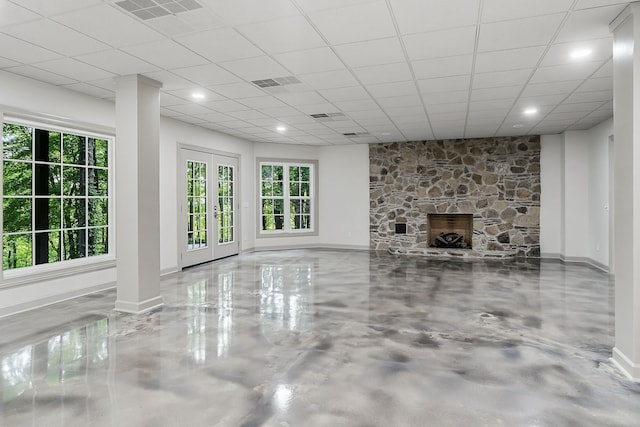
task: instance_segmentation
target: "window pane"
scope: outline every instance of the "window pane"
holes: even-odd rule
[[[64,239],[64,260],[76,259],[85,257],[85,248],[86,244],[85,237],[85,229],[81,229],[79,230],[69,230],[63,231]]]
[[[304,182],[310,182],[310,167],[302,167],[300,168],[301,174],[301,178],[300,180]]]
[[[298,167],[290,167],[289,170],[289,177],[290,181],[299,181],[299,172],[300,168]]]
[[[5,235],[3,238],[3,270],[31,266],[32,264],[32,238],[31,234],[18,234],[16,235]]]
[[[87,168],[88,182],[88,188],[90,196],[108,196],[108,171],[104,169]]]
[[[274,212],[276,215],[280,215],[284,214],[284,200],[279,199],[275,199],[274,202]]]
[[[3,201],[3,229],[4,233],[23,232],[27,232],[31,231],[32,223],[32,198],[5,198]]]
[[[34,211],[35,215],[35,230],[51,230],[60,229],[61,219],[61,199],[57,198],[39,198],[35,200],[35,207]]]
[[[3,124],[3,156],[5,159],[22,160],[32,159],[32,142],[33,128],[5,123]]]
[[[290,195],[293,196],[300,196],[300,184],[297,182],[291,182],[290,185]]]
[[[108,167],[108,141],[103,139],[87,138],[87,162],[89,166]]]
[[[104,198],[96,199],[88,199],[89,207],[89,226],[108,226],[108,199]]]
[[[35,193],[37,195],[61,195],[61,177],[60,166],[48,164],[35,164],[35,177],[34,181]]]
[[[103,255],[108,253],[108,227],[102,227],[100,228],[90,228],[88,231],[89,236],[88,255],[90,256]]]
[[[268,165],[262,165],[261,170],[262,180],[272,180],[273,178],[273,170],[272,166]]]
[[[63,188],[65,196],[82,196],[86,195],[85,190],[85,177],[86,169],[81,167],[63,166]]]
[[[273,182],[273,195],[276,196],[283,196],[283,183],[281,182]]]
[[[85,142],[86,138],[81,136],[68,134],[63,134],[63,163],[72,164],[85,165]]]
[[[63,220],[64,218],[63,228],[71,228],[84,227],[85,223],[86,207],[84,198],[63,198]]]
[[[34,159],[37,161],[58,163],[60,162],[61,138],[61,133],[42,129],[35,129],[34,134],[35,134],[34,143]]]
[[[281,166],[274,166],[273,171],[273,179],[276,181],[283,181],[283,167]]]
[[[60,231],[53,232],[36,233],[35,237],[36,241],[36,252],[43,251],[41,257],[37,252],[36,254],[36,264],[52,263],[61,261]]]
[[[262,196],[272,196],[273,194],[273,184],[270,182],[262,182]]]
[[[300,196],[306,197],[310,196],[310,184],[308,183],[302,183],[301,185],[300,192]]]
[[[3,168],[3,187],[4,195],[7,196],[32,195],[32,163],[4,161]]]

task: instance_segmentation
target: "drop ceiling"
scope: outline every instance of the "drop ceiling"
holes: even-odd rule
[[[0,69],[108,100],[115,100],[115,78],[120,75],[141,74],[162,82],[161,115],[257,142],[323,145],[559,133],[564,131],[587,129],[613,116],[612,61],[612,38],[608,25],[629,3],[614,0],[175,0],[0,0]]]

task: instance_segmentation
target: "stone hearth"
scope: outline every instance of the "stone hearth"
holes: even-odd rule
[[[427,225],[427,216],[434,213],[473,214],[473,230],[472,245],[474,253],[511,256],[539,257],[540,172],[540,144],[538,136],[459,140],[423,141],[370,145],[370,230],[371,248],[378,250],[388,250],[394,253],[431,253]],[[396,224],[404,224],[405,233],[396,233]]]

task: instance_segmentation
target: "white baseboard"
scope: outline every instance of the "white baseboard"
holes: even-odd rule
[[[54,304],[87,295],[112,289],[116,287],[116,283],[114,282],[98,285],[76,291],[72,291],[44,298],[38,299],[4,308],[0,309],[0,318],[13,315]]]
[[[344,250],[370,251],[370,246],[352,245],[343,245],[321,244],[306,245],[302,245],[281,245],[273,246],[257,247],[253,249],[253,252],[273,251],[284,250],[312,249]]]
[[[115,310],[120,312],[136,314],[141,314],[158,308],[163,306],[162,296],[158,296],[141,302],[132,302],[128,301],[116,300],[115,305]]]
[[[613,347],[613,353],[612,360],[615,365],[630,379],[637,382],[640,382],[640,365],[632,362],[625,354],[616,347]]]
[[[591,266],[608,274],[610,270],[608,266],[601,263],[590,258],[586,257],[570,257],[557,253],[541,253],[540,259],[554,259],[559,260],[565,263],[586,264]]]

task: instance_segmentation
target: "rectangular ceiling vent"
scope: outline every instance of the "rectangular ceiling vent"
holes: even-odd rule
[[[343,133],[344,136],[351,138],[365,136],[370,134],[367,132],[346,132],[348,133]]]
[[[284,76],[286,77],[268,78],[270,79],[256,80],[252,81],[252,83],[264,90],[271,93],[301,92],[299,91],[309,90],[300,80],[293,76]]]
[[[333,112],[335,113],[324,113],[310,114],[310,116],[318,121],[323,122],[342,121],[349,120],[349,118],[343,113],[337,112]]]
[[[125,0],[114,3],[118,6],[143,20],[148,20],[169,15],[175,15],[189,11],[198,9],[204,7],[195,0]]]

